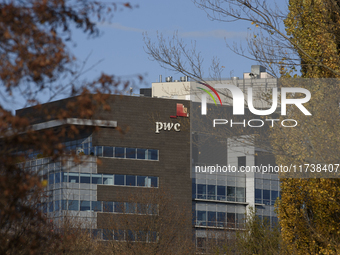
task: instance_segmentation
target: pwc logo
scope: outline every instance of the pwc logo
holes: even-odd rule
[[[155,122],[156,128],[155,133],[158,134],[159,134],[161,130],[166,131],[171,131],[172,129],[177,132],[181,131],[180,130],[180,123],[176,123],[168,122],[169,123],[163,122]],[[176,108],[176,115],[171,115],[170,118],[178,119],[176,118],[178,117],[183,117],[188,118],[189,116],[187,109],[183,104],[177,103]]]

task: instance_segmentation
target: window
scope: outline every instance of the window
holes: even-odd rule
[[[96,146],[96,156],[103,156],[103,150],[102,146]]]
[[[49,175],[48,183],[49,185],[54,184],[54,174],[52,173],[50,174]]]
[[[199,199],[206,199],[206,185],[204,184],[197,184],[197,194],[198,192],[197,197]]]
[[[60,209],[60,201],[58,200],[55,201],[55,205],[54,209],[55,211],[59,211]]]
[[[158,150],[154,150],[150,149],[148,151],[148,159],[151,160],[158,160]]]
[[[130,175],[126,175],[126,185],[129,186],[136,186],[136,176]]]
[[[215,191],[216,193],[216,186],[214,185],[208,185],[208,199],[215,200],[216,200]]]
[[[225,226],[226,218],[226,213],[224,212],[217,212],[217,225],[218,227],[222,227]]]
[[[146,154],[147,150],[145,149],[137,149],[137,159],[146,159]]]
[[[236,190],[236,201],[239,202],[245,202],[245,188],[241,187],[237,187]]]
[[[112,240],[113,238],[113,230],[107,229],[103,229],[103,239],[106,240]]]
[[[121,213],[125,212],[124,211],[124,203],[120,202],[115,202],[114,205],[114,212]]]
[[[147,206],[148,205],[144,204],[137,203],[137,213],[140,214],[147,214]]]
[[[125,202],[125,212],[128,213],[132,213],[132,214],[136,213],[136,205],[135,203],[131,203],[127,202],[126,204]]]
[[[151,187],[158,187],[158,177],[149,177],[149,178],[151,181]]]
[[[217,200],[226,200],[226,187],[224,186],[217,186]]]
[[[69,173],[69,182],[72,183],[79,183],[79,174],[77,173]]]
[[[118,158],[124,158],[125,156],[125,149],[121,147],[116,147],[115,150],[115,157]]]
[[[56,185],[58,183],[60,183],[61,179],[60,174],[62,173],[59,172],[57,173],[55,173],[55,181]]]
[[[137,176],[137,186],[147,186],[147,177],[145,176]]]
[[[124,230],[117,230],[119,231],[115,231],[114,235],[114,239],[118,241],[122,241],[125,240]]]
[[[135,159],[136,157],[136,149],[134,148],[126,148],[126,158]]]
[[[53,203],[53,201],[52,201],[48,203],[48,210],[49,212],[53,212],[54,208]]]
[[[91,183],[91,174],[80,173],[80,183],[87,183],[87,184]]]
[[[103,149],[103,157],[113,157],[113,147],[104,146]]]
[[[102,175],[100,174],[92,174],[92,184],[102,184]]]
[[[79,211],[79,201],[77,200],[68,200],[68,210],[77,211]]]
[[[241,166],[245,167],[246,165],[246,156],[241,156],[243,157],[238,157],[238,168],[239,170]]]
[[[99,212],[102,211],[101,206],[101,201],[92,201],[92,211],[98,212],[99,210]]]
[[[235,201],[235,187],[228,186],[227,189],[227,201]]]
[[[206,226],[206,211],[197,211],[197,225],[202,226]]]
[[[122,175],[115,175],[115,179],[114,182],[115,180],[114,184],[117,185],[125,185],[125,180],[124,180],[125,178],[124,177],[126,176]]]
[[[103,212],[113,212],[113,202],[111,202],[103,201]]]
[[[89,201],[80,201],[80,211],[90,211],[91,209],[91,202]]]
[[[208,226],[216,226],[216,212],[212,211],[208,211]]]
[[[227,227],[234,228],[235,228],[235,213],[227,213]]]
[[[113,185],[113,175],[107,174],[103,174],[103,184],[106,185]]]

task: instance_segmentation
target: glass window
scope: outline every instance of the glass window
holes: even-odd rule
[[[52,172],[50,175],[49,173],[49,177],[48,181],[49,185],[54,184],[54,175]]]
[[[53,212],[54,208],[53,203],[53,201],[52,201],[48,203],[48,210],[49,212]]]
[[[122,241],[125,240],[124,234],[124,230],[117,230],[119,231],[115,231],[114,235],[114,239],[118,241]]]
[[[92,211],[99,212],[97,211],[101,212],[102,211],[101,206],[101,201],[92,201]]]
[[[144,149],[137,149],[137,159],[146,159],[146,151],[148,150]]]
[[[127,232],[127,237],[129,241],[135,241],[135,231],[129,230]]]
[[[136,213],[136,205],[135,203],[131,203],[127,202],[126,204],[125,202],[125,212],[128,213]]]
[[[218,225],[216,226],[221,227],[223,227],[225,225],[226,219],[226,213],[224,212],[217,212],[217,219]]]
[[[242,228],[244,227],[245,219],[245,215],[243,214],[236,214],[236,223],[237,223],[236,227],[238,228]]]
[[[106,240],[113,240],[113,230],[107,229],[103,229],[103,239]]]
[[[208,185],[208,199],[216,200],[215,193],[216,195],[216,186],[214,185]]]
[[[68,200],[68,210],[77,211],[79,211],[79,201],[77,200]]]
[[[262,190],[260,189],[255,189],[255,199],[262,199]]]
[[[216,224],[215,225],[216,219],[216,212],[208,211],[208,226],[215,226]]]
[[[278,191],[276,191],[272,190],[271,193],[271,200],[275,200],[274,201],[278,198],[279,194],[278,196]]]
[[[103,151],[102,146],[96,146],[96,156],[102,156],[103,155]]]
[[[227,201],[235,201],[235,187],[228,186],[227,189]]]
[[[158,177],[149,177],[150,180],[151,178],[151,187],[158,187]]]
[[[148,151],[148,159],[151,160],[158,160],[158,150],[154,150],[150,149]]]
[[[125,148],[119,147],[115,147],[115,157],[119,158],[123,158],[125,157],[125,153],[123,152],[125,152]]]
[[[245,202],[245,188],[241,187],[237,187],[236,190],[236,201],[239,202]]]
[[[103,201],[103,212],[113,212],[113,202],[111,202]]]
[[[134,148],[126,148],[126,158],[135,159],[136,157],[136,149]]]
[[[157,215],[158,213],[158,205],[152,204],[148,204],[147,207],[147,214],[152,215]]]
[[[101,230],[99,229],[92,229],[91,232],[91,237],[94,239],[101,239]]]
[[[200,199],[206,199],[206,185],[204,184],[197,184],[197,198]]]
[[[89,201],[80,201],[80,211],[90,211],[91,209],[91,202]]]
[[[137,176],[137,186],[147,186],[147,177],[145,176]]]
[[[130,175],[126,175],[126,185],[129,186],[136,186],[136,176]]]
[[[242,166],[246,166],[246,156],[240,156],[242,157],[238,157],[238,168],[240,168]]]
[[[125,185],[125,176],[123,175],[115,175],[114,182],[115,185]]]
[[[55,211],[59,211],[60,209],[60,202],[61,201],[57,200],[55,202],[55,208],[54,206]]]
[[[103,148],[103,157],[113,157],[113,147],[105,146]]]
[[[196,185],[194,177],[192,180],[192,198],[195,199],[196,197]]]
[[[61,179],[60,174],[62,173],[59,172],[57,173],[55,173],[55,181],[56,185],[58,183],[60,183]]]
[[[147,206],[148,205],[144,204],[137,203],[137,213],[140,214],[147,214]]]
[[[197,211],[197,225],[202,226],[206,226],[206,211]]]
[[[227,227],[234,228],[235,228],[235,213],[227,213]]]
[[[103,184],[106,185],[113,185],[113,175],[107,174],[103,174]]]
[[[92,174],[92,184],[102,184],[102,175],[100,174]]]
[[[137,241],[144,242],[148,241],[147,240],[147,236],[146,232],[142,231],[138,231],[137,234]]]
[[[217,186],[217,200],[226,200],[226,187],[224,186]]]
[[[115,202],[114,205],[114,212],[121,213],[125,212],[124,211],[124,203],[122,202]]]
[[[270,190],[263,190],[263,199],[270,200]]]
[[[79,183],[79,173],[69,173],[69,182],[72,183]]]
[[[63,210],[67,210],[67,200],[61,200],[62,211]]]
[[[91,183],[91,174],[80,173],[80,183],[87,183],[87,184]]]

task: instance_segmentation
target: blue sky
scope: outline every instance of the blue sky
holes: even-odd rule
[[[144,76],[145,80],[143,87],[150,87],[152,82],[158,81],[160,73],[164,78],[171,75],[177,80],[181,75],[162,68],[158,63],[149,59],[148,55],[144,52],[143,32],[147,32],[150,38],[155,40],[157,31],[161,33],[166,37],[171,37],[177,30],[180,37],[184,39],[189,45],[192,41],[196,41],[196,47],[202,54],[205,60],[204,67],[206,77],[209,76],[209,67],[213,56],[219,57],[221,61],[221,66],[225,66],[222,76],[227,78],[231,76],[237,76],[241,77],[244,72],[250,71],[250,66],[257,63],[248,60],[235,54],[226,48],[224,37],[229,43],[236,42],[244,42],[247,34],[247,28],[252,26],[246,22],[228,23],[217,22],[209,20],[204,11],[198,8],[189,0],[176,0],[168,1],[150,0],[142,2],[131,0],[131,5],[139,5],[139,8],[129,9],[125,9],[115,13],[110,23],[97,24],[102,33],[99,38],[91,39],[77,31],[73,34],[73,39],[77,46],[70,46],[70,50],[74,53],[78,60],[83,61],[89,56],[87,64],[88,68],[99,61],[102,61],[82,77],[85,78],[94,78],[102,72],[118,75],[127,75],[140,74]]]

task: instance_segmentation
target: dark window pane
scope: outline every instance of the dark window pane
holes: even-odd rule
[[[235,228],[235,213],[227,213],[227,227],[234,228]]]
[[[77,200],[68,200],[68,210],[78,211],[79,209],[79,201]]]
[[[98,212],[102,211],[101,206],[101,201],[92,201],[92,211],[100,211]]]
[[[263,199],[270,200],[270,190],[263,190]]]
[[[136,186],[136,176],[130,175],[126,175],[126,185],[129,186]]]
[[[111,202],[103,201],[103,212],[113,212],[113,202]]]
[[[227,189],[227,201],[235,201],[235,187],[232,187],[228,186]]]
[[[79,173],[69,173],[69,182],[72,183],[79,183]]]
[[[89,184],[90,183],[91,175],[91,174],[80,173],[80,183],[85,183]]]
[[[115,202],[114,205],[114,212],[123,213],[124,211],[124,203],[122,202]]]
[[[241,156],[243,157],[238,157],[238,167],[240,168],[242,166],[246,166],[246,156]]]
[[[151,160],[158,160],[158,150],[154,150],[150,149],[148,151],[148,159]]]
[[[113,175],[107,174],[103,174],[103,184],[106,185],[113,185]]]
[[[215,194],[216,192],[216,186],[214,185],[208,185],[208,199],[216,200]]]
[[[116,147],[115,150],[115,157],[120,158],[124,158],[125,156],[124,152],[124,148],[120,147]]]
[[[245,188],[241,187],[237,187],[236,190],[236,201],[239,202],[245,202]]]
[[[91,233],[91,237],[94,239],[101,239],[101,230],[99,229],[92,229]]]
[[[103,157],[113,157],[113,147],[104,146],[103,149]]]
[[[224,212],[217,212],[217,219],[218,225],[216,226],[221,227],[223,227],[225,225],[226,219],[226,213]]]
[[[61,173],[62,182],[67,182],[68,180],[68,174],[64,172]]]
[[[55,205],[54,209],[55,211],[59,211],[60,209],[60,201],[58,200],[55,201]]]
[[[49,174],[49,180],[48,181],[49,185],[54,184],[54,174],[52,173],[53,174]]]
[[[129,230],[127,232],[127,237],[129,241],[135,241],[135,231]]]
[[[125,230],[117,230],[119,231],[115,231],[114,235],[114,239],[118,241],[122,241],[125,240],[124,231]]]
[[[125,205],[125,212],[128,213],[136,213],[136,205],[135,203],[131,203],[127,202]]]
[[[62,210],[67,210],[67,200],[61,200]]]
[[[125,185],[124,177],[126,176],[122,175],[115,175],[114,178],[114,184],[117,185]]]
[[[103,239],[106,240],[113,240],[113,230],[105,229],[103,229]]]
[[[137,176],[137,186],[147,186],[147,177],[145,176]]]
[[[255,199],[262,199],[262,190],[260,189],[255,189]]]
[[[206,199],[206,185],[204,184],[197,184],[197,198],[200,199]]]
[[[150,180],[151,178],[151,187],[158,187],[158,177],[149,177]]]
[[[80,201],[80,211],[90,211],[91,209],[91,205],[90,201]]]
[[[102,175],[100,174],[92,174],[92,184],[102,184]]]
[[[144,204],[137,203],[137,213],[140,214],[147,214],[147,206],[148,205]]]
[[[103,151],[102,146],[96,146],[96,156],[102,156],[103,155]]]
[[[56,185],[58,183],[60,183],[61,179],[60,174],[62,173],[59,172],[57,173],[55,173],[55,181]]]
[[[48,210],[49,212],[53,212],[54,208],[53,203],[53,201],[52,201],[48,203],[48,208],[49,206]]]
[[[196,182],[195,184],[194,179],[191,180],[193,180],[192,185],[192,198],[195,199],[196,197]]]
[[[206,226],[206,211],[197,211],[197,225],[202,226]]]
[[[275,200],[274,201],[278,198],[278,191],[273,191],[272,189],[271,194],[271,200]]]
[[[208,226],[214,226],[216,225],[215,221],[216,223],[216,212],[208,211]]]
[[[144,149],[137,149],[137,159],[146,159],[146,151],[148,150]]]
[[[126,148],[126,158],[128,158],[135,159],[136,157],[136,149],[134,148]]]

